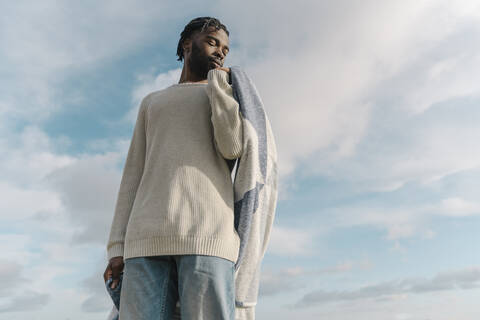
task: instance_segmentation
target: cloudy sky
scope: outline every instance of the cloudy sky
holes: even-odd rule
[[[140,100],[150,92],[178,82],[183,62],[176,61],[176,48],[181,31],[190,20],[199,16],[215,16],[230,29],[230,50],[225,66],[239,65],[251,76],[263,100],[276,137],[280,170],[280,191],[272,237],[264,260],[257,319],[402,320],[472,320],[480,317],[480,256],[477,245],[480,241],[480,126],[480,4],[476,1],[296,1],[289,3],[270,0],[234,2],[218,1],[191,2],[141,1],[47,1],[1,1],[0,38],[0,152],[0,319],[106,319],[112,305],[101,278],[106,265],[106,244],[120,180]]]

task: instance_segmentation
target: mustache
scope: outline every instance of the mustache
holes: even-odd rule
[[[222,66],[222,64],[220,60],[213,58],[209,58],[210,61],[215,62],[220,66]]]

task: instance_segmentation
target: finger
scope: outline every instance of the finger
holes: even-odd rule
[[[119,281],[115,279],[115,280],[112,281],[111,288],[114,289],[115,289]]]
[[[112,277],[112,271],[113,270],[109,269],[106,274],[106,277],[105,281],[106,281],[110,278]]]
[[[229,72],[228,68],[224,67],[218,67],[216,68],[224,71]]]
[[[107,281],[110,276],[111,278],[112,271],[107,265],[107,268],[104,273],[103,275],[104,281]]]

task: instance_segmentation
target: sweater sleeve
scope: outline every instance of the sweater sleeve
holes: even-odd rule
[[[226,71],[219,69],[210,69],[207,75],[208,82],[206,89],[209,99],[211,107],[211,121],[213,126],[214,136],[214,142],[217,149],[225,159],[235,159],[241,157],[243,146],[243,128],[242,117],[238,103],[233,96],[233,91],[232,87],[228,82],[229,75]]]
[[[107,245],[107,256],[108,260],[117,256],[123,256],[124,246],[124,242],[127,225],[133,205],[138,187],[144,170],[146,147],[146,96],[142,101],[138,113],[137,118],[125,163],[116,203],[113,219],[111,226],[110,233]]]

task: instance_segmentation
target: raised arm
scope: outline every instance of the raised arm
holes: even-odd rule
[[[112,223],[109,238],[107,245],[107,256],[109,261],[112,257],[123,256],[125,234],[127,225],[140,181],[144,170],[146,147],[146,114],[147,96],[142,101],[140,105],[134,130],[123,171],[121,182],[118,193],[117,200]]]
[[[238,102],[234,99],[232,86],[228,83],[229,75],[226,71],[219,69],[211,69],[207,75],[208,83],[206,87],[207,94],[209,98],[212,113],[211,117],[214,133],[215,146],[225,159],[235,159],[241,156],[243,149],[243,129],[242,116],[240,112]]]

